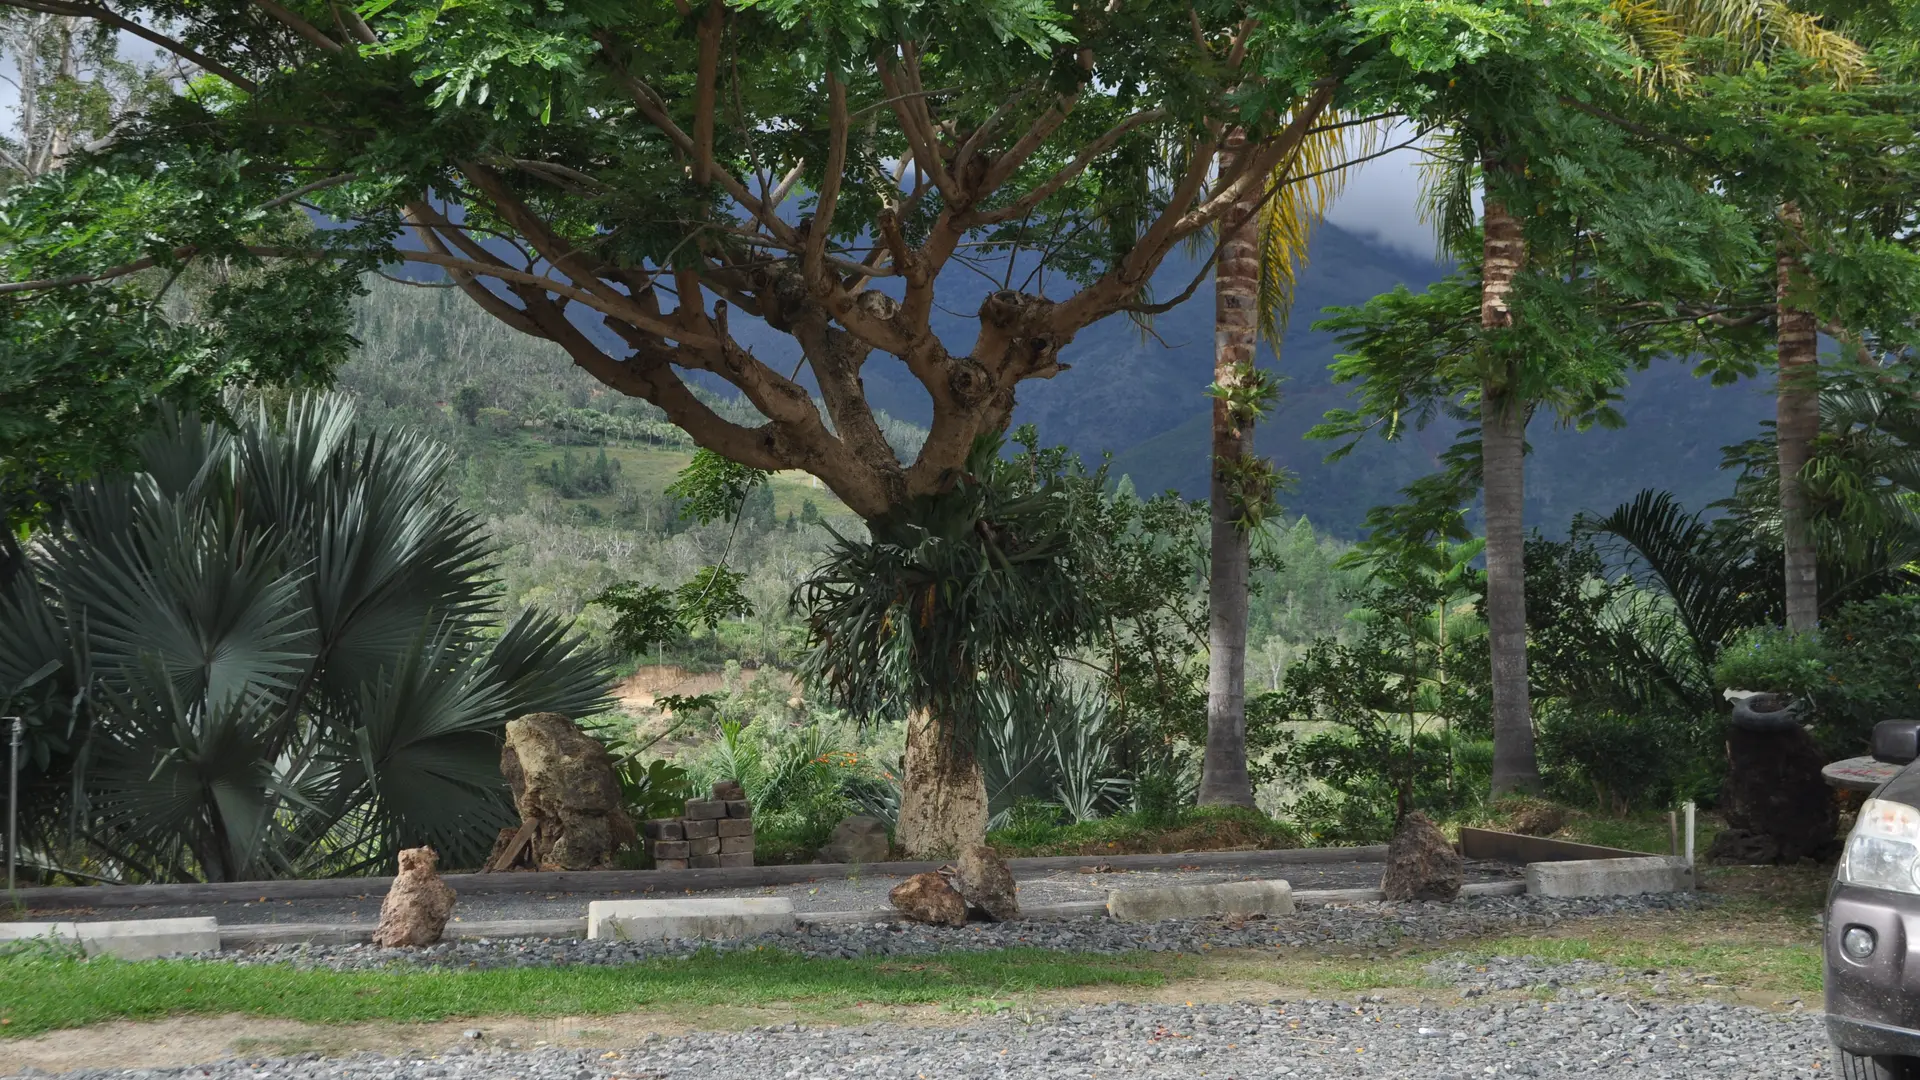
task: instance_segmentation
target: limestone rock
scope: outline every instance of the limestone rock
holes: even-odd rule
[[[966,903],[993,921],[1005,921],[1019,917],[1016,883],[1006,863],[991,847],[975,843],[962,851],[957,863],[958,888]]]
[[[380,924],[371,938],[375,944],[385,947],[423,947],[439,942],[455,904],[456,894],[440,877],[436,869],[437,855],[431,847],[417,847],[398,852],[399,871],[382,905]]]
[[[837,825],[828,843],[818,851],[818,861],[824,863],[874,863],[886,861],[889,851],[886,827],[880,820],[869,816],[855,815],[845,819]]]
[[[1407,814],[1390,842],[1381,888],[1388,900],[1429,900],[1450,901],[1458,895],[1464,880],[1464,860],[1430,819],[1416,811]]]
[[[531,840],[514,863],[544,870],[581,870],[610,868],[616,850],[637,842],[634,826],[624,810],[622,793],[611,757],[603,746],[562,714],[541,712],[508,722],[500,765],[523,823],[533,825]]]
[[[889,902],[910,921],[938,925],[961,926],[966,923],[966,901],[944,874],[933,872],[913,875],[889,892]]]

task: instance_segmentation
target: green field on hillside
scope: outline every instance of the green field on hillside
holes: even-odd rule
[[[603,448],[609,460],[617,464],[620,478],[649,495],[659,495],[692,460],[693,452],[681,448],[637,445],[609,445]],[[805,472],[789,471],[776,474],[771,481],[776,519],[783,519],[790,513],[800,515],[805,503],[811,501],[822,516],[829,517],[851,513],[831,491]],[[516,441],[515,453],[530,472],[558,463],[569,453],[577,460],[596,458],[602,448],[589,446],[557,446],[531,439]],[[617,508],[618,494],[561,500],[587,504],[608,515]]]

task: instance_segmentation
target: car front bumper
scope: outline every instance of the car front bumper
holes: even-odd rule
[[[1920,896],[1836,883],[1829,894],[1824,947],[1825,965],[1825,1001],[1829,1033],[1836,1046],[1852,1053],[1873,1056],[1906,1056],[1920,1058]],[[1844,952],[1841,941],[1848,929],[1862,926],[1873,933],[1876,947],[1868,957],[1858,961]]]

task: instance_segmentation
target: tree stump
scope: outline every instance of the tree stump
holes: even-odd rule
[[[1800,724],[1796,704],[1784,694],[1757,694],[1735,700],[1727,741],[1728,771],[1720,805],[1728,826],[1709,849],[1707,857],[1724,861],[1793,863],[1802,858],[1826,860],[1838,850],[1838,807],[1821,773],[1825,762],[1812,738]]]

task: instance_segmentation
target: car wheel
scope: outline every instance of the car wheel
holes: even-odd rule
[[[1839,1073],[1843,1080],[1920,1080],[1920,1060],[1904,1057],[1872,1057],[1854,1054],[1835,1047],[1834,1054],[1839,1067]]]

